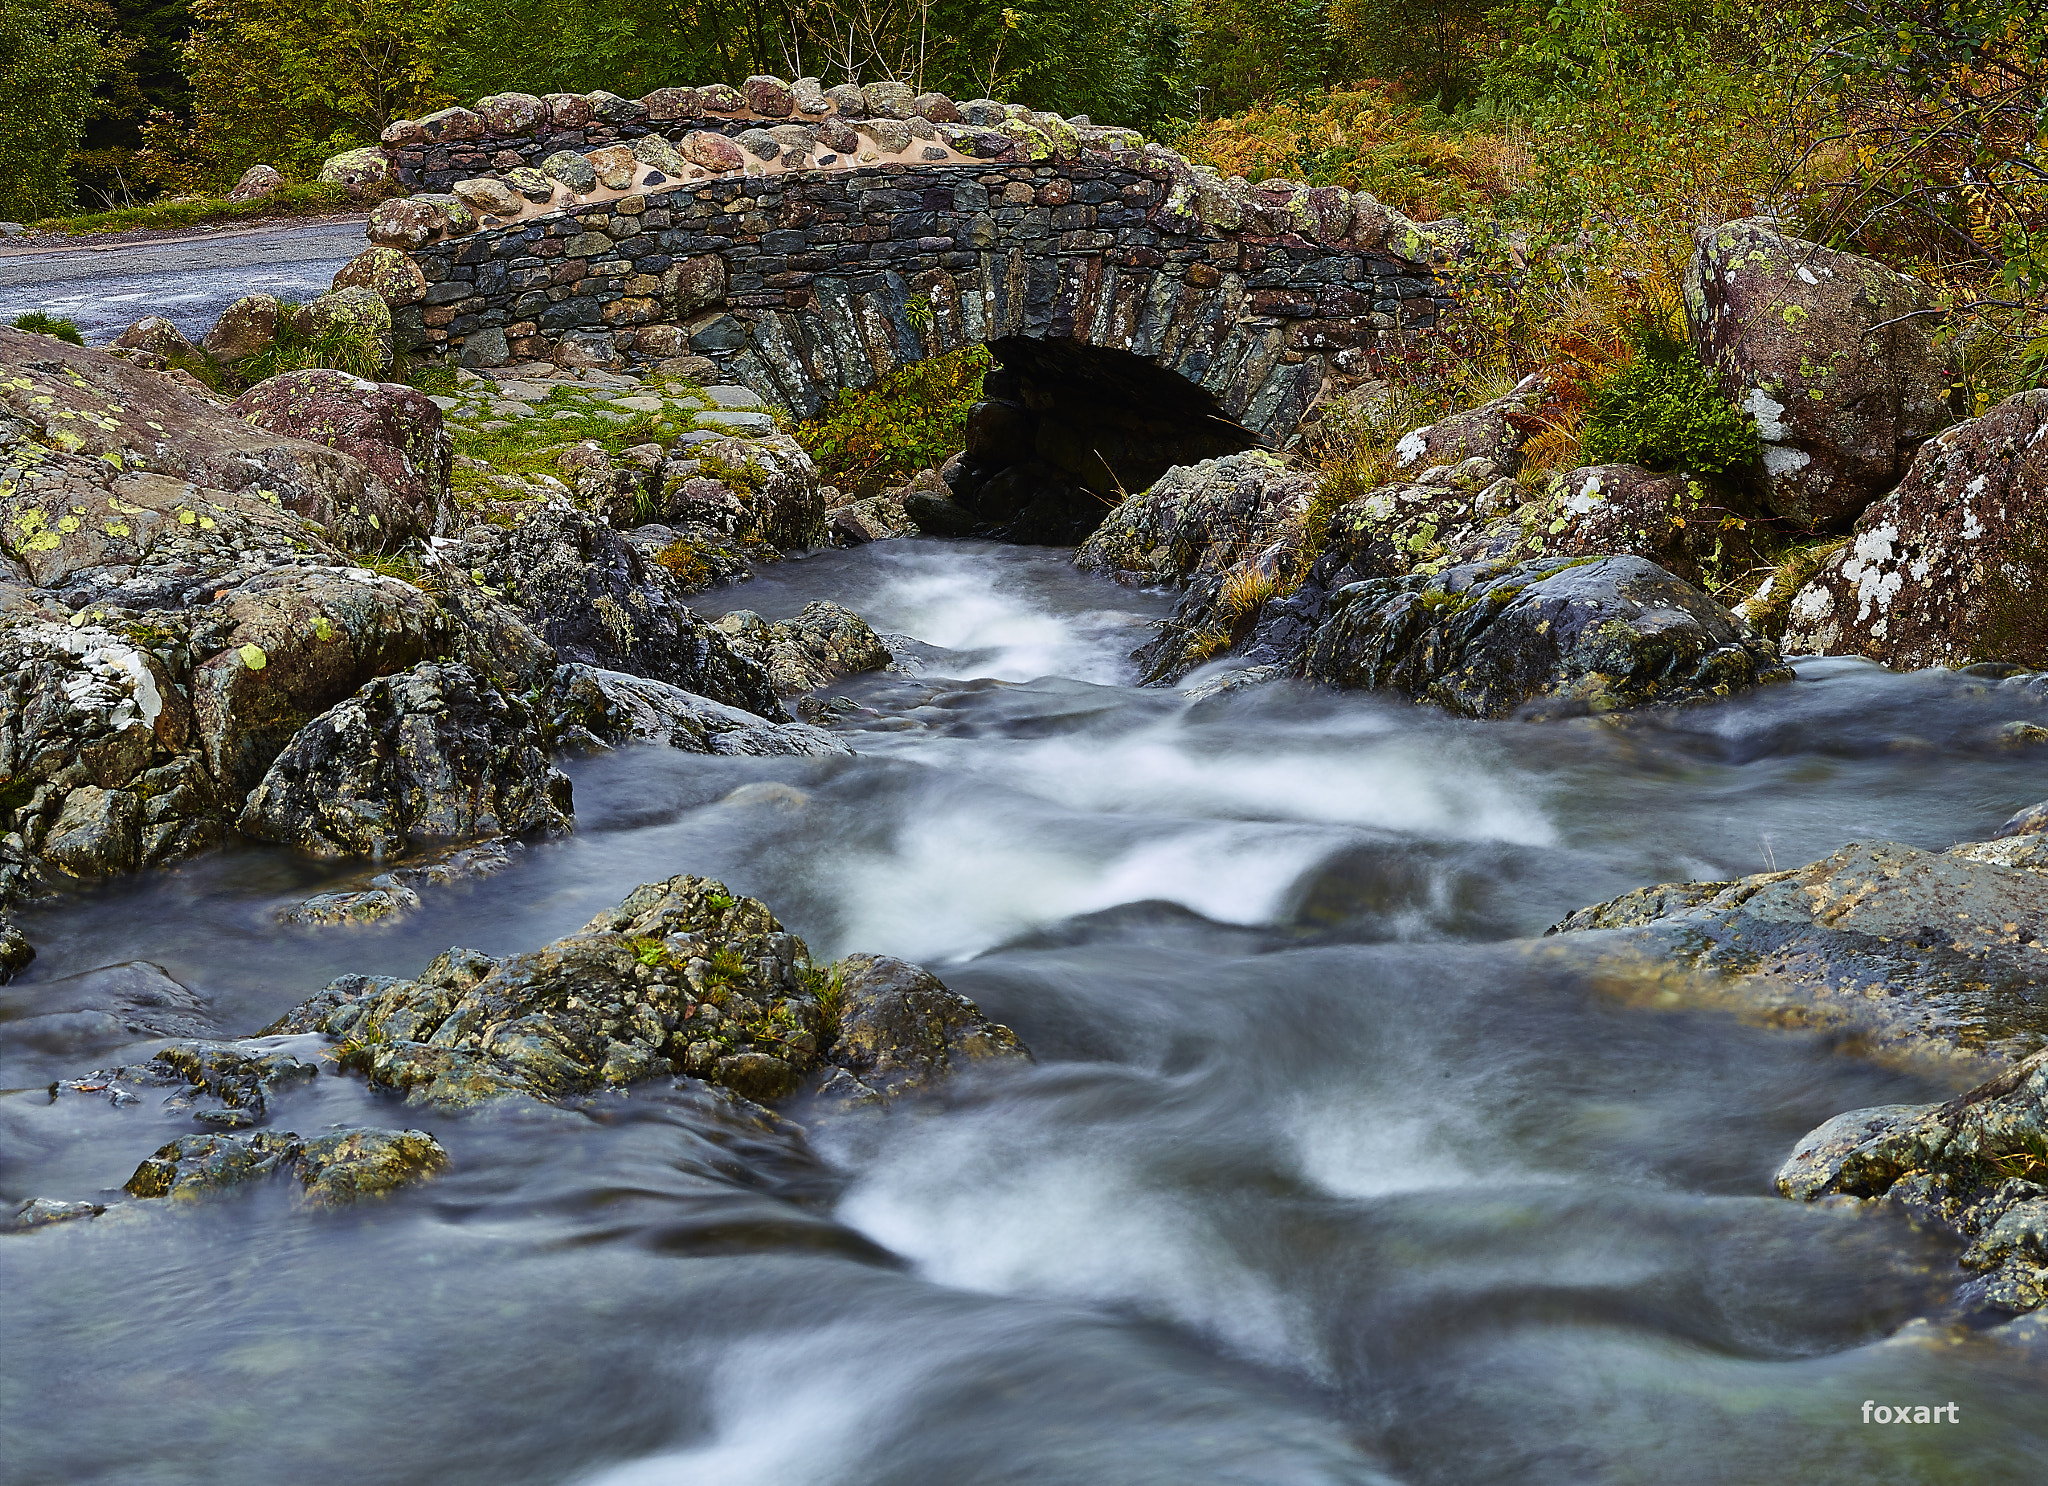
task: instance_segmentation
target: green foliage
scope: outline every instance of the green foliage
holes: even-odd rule
[[[221,197],[159,202],[139,207],[125,207],[66,217],[47,218],[34,223],[38,230],[78,235],[146,229],[174,229],[216,222],[323,214],[345,208],[349,199],[345,187],[315,182],[285,185],[270,195],[236,203]]]
[[[1946,282],[1959,329],[2011,343],[2013,384],[2026,385],[2048,373],[2048,63],[2048,29],[2036,0],[1842,0],[1836,24],[1812,46],[1812,60],[1830,108],[1802,158],[1797,183],[1810,230],[1824,240],[1895,261],[1917,259]]]
[[[829,482],[865,497],[922,469],[942,462],[962,446],[968,412],[980,395],[982,376],[993,362],[985,348],[972,347],[905,367],[870,386],[839,395],[816,420],[803,421],[793,432]]]
[[[1434,107],[1400,103],[1382,86],[1331,91],[1312,101],[1256,107],[1235,117],[1210,121],[1178,131],[1175,144],[1193,160],[1254,181],[1275,176],[1366,191],[1422,221],[1484,209],[1505,199],[1518,186],[1525,159],[1516,143],[1496,132],[1474,128]]]
[[[51,5],[21,0],[0,0],[0,217],[25,221],[69,211],[76,201],[75,185],[67,172],[67,158],[82,139],[96,81],[110,60],[101,37],[88,23]]]
[[[193,31],[182,52],[193,91],[193,113],[188,123],[160,111],[144,126],[145,161],[158,179],[187,188],[227,186],[248,165],[267,162],[289,176],[311,177],[330,154],[373,140],[393,119],[424,113],[449,101],[436,82],[442,49],[449,37],[453,0],[192,0]]]
[[[1482,63],[1499,50],[1505,36],[1506,18],[1512,7],[1501,0],[1330,0],[1329,24],[1332,40],[1342,47],[1347,60],[1368,75],[1400,84],[1410,97],[1428,99],[1447,109],[1469,102],[1479,89]]]
[[[74,345],[84,345],[80,330],[75,322],[67,318],[53,317],[39,311],[32,311],[17,317],[12,323],[15,329],[47,335]]]
[[[384,369],[388,352],[378,335],[363,325],[332,322],[313,335],[299,329],[295,316],[287,311],[279,313],[274,342],[233,366],[234,377],[247,387],[285,372],[321,367],[339,370],[360,377],[375,379]]]
[[[1311,99],[1336,80],[1338,57],[1329,36],[1328,0],[1190,0],[1188,11],[1188,53],[1202,117],[1236,113],[1262,105]]]
[[[1729,400],[1686,343],[1655,329],[1642,334],[1635,359],[1595,383],[1582,444],[1585,457],[1593,463],[1631,463],[1653,470],[1680,469],[1693,474],[1716,475],[1753,468],[1761,455],[1755,420]]]

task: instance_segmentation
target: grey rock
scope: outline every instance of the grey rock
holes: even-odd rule
[[[1543,719],[1721,697],[1791,675],[1770,645],[1697,589],[1639,557],[1596,557],[1515,564],[1481,563],[1453,567],[1440,574],[1365,581],[1337,590],[1307,658],[1306,675],[1347,688],[1388,689],[1470,716]]]
[[[507,699],[463,665],[426,662],[394,677],[377,679],[306,725],[277,758],[247,801],[239,823],[245,834],[286,843],[318,856],[387,859],[428,845],[502,834],[567,832],[572,825],[569,781],[548,764],[542,733],[522,702]]]

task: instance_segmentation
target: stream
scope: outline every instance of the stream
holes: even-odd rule
[[[2001,746],[2005,723],[2048,723],[2048,695],[1951,672],[1895,674],[1861,660],[1804,661],[1794,682],[1678,714],[1536,725],[1463,721],[1420,706],[1284,683],[1206,698],[1132,688],[1125,657],[1173,600],[1074,571],[1065,552],[917,538],[790,559],[703,600],[780,617],[832,597],[882,631],[899,666],[830,685],[854,759],[724,759],[643,746],[571,762],[579,829],[383,928],[285,929],[275,914],[337,876],[286,852],[245,845],[17,916],[41,955],[0,1001],[0,1196],[111,1200],[142,1157],[192,1126],[175,1109],[48,1096],[49,1081],[147,1056],[81,1009],[142,960],[191,990],[213,1036],[247,1035],[342,973],[410,974],[453,944],[505,955],[567,933],[641,883],[688,870],[762,899],[823,958],[865,949],[918,961],[1021,1035],[1037,1063],[958,1079],[941,1100],[884,1114],[766,1119],[687,1084],[640,1086],[579,1111],[409,1112],[330,1075],[277,1097],[276,1125],[419,1124],[452,1153],[443,1178],[383,1203],[309,1216],[275,1188],[169,1215],[109,1214],[0,1242],[6,1481],[178,1486],[235,1482],[787,1486],[1007,1483],[2040,1483],[2048,1456],[2048,1357],[1989,1331],[1960,1337],[1930,1324],[1955,1281],[1954,1247],[1888,1216],[1776,1198],[1770,1176],[1802,1134],[1844,1109],[1946,1098],[1975,1079],[1851,1057],[1822,1036],[1643,1005],[1530,941],[1568,912],[1643,884],[1803,865],[1852,840],[1977,841],[2048,790],[2039,751]],[[1960,1424],[1889,1430],[1860,1421],[1865,1401],[1959,1405]]]

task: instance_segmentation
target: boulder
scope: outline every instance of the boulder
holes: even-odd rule
[[[773,118],[789,117],[796,108],[796,95],[788,83],[772,76],[757,75],[748,77],[740,87],[748,108],[757,114]]]
[[[1791,600],[1783,643],[1788,653],[1861,654],[1900,670],[1994,659],[2048,670],[2048,388],[2021,392],[1978,417],[1950,428],[1921,447],[1899,489],[1868,507],[1856,521],[1850,541],[1831,555]]]
[[[510,530],[498,531],[449,553],[449,561],[504,595],[563,660],[646,676],[779,722],[789,720],[765,673],[753,662],[734,653],[725,636],[686,607],[680,580],[609,528],[561,502],[551,502]]]
[[[763,545],[780,550],[824,545],[826,537],[823,497],[817,471],[807,452],[791,436],[779,433],[752,439],[728,437],[697,441],[672,453],[663,466],[660,505],[666,514],[716,524],[724,535],[744,546]],[[729,514],[712,518],[706,508],[706,502]]]
[[[965,536],[971,534],[979,524],[975,515],[943,494],[927,491],[913,490],[904,494],[901,503],[906,516],[921,533],[932,536]]]
[[[1865,1047],[1935,1057],[2024,1057],[2048,1042],[2048,838],[2025,834],[1932,852],[1890,842],[1852,844],[1809,866],[1736,880],[1680,883],[1643,888],[1572,914],[1551,930],[1553,934],[1615,929],[1601,952],[1706,972],[1713,977],[1696,993],[1712,1004],[1730,1004],[1778,1024],[1828,1028],[1852,1035]]]
[[[461,664],[425,662],[395,676],[377,678],[306,725],[289,742],[248,797],[238,823],[246,835],[288,844],[315,856],[389,859],[447,843],[499,835],[562,834],[573,828],[570,781],[550,765],[541,727],[522,702],[508,699]]]
[[[293,330],[324,347],[345,347],[353,355],[371,354],[379,370],[389,366],[392,359],[392,323],[389,305],[371,289],[353,284],[331,289],[289,313]]]
[[[1334,593],[1306,661],[1307,676],[1346,688],[1389,689],[1471,716],[1535,720],[1718,698],[1790,675],[1771,646],[1697,589],[1642,558],[1611,556],[1459,565],[1440,573],[1351,583]]]
[[[187,562],[191,543],[217,542],[240,563],[251,546],[285,554],[335,546],[356,551],[388,551],[430,531],[414,507],[352,453],[254,426],[208,398],[120,357],[0,327],[0,355],[17,373],[0,384],[0,431],[10,418],[37,448],[34,476],[18,483],[0,482],[0,542],[29,564],[34,583],[53,587],[81,568],[154,564],[175,548]],[[198,571],[209,576],[221,569],[206,563]],[[166,521],[191,530],[165,532]]]
[[[916,534],[919,529],[909,516],[901,499],[886,493],[849,502],[832,510],[826,526],[835,546],[853,546]]]
[[[736,896],[714,880],[681,876],[641,887],[578,931],[535,951],[498,961],[466,951],[450,951],[413,981],[353,978],[331,987],[277,1024],[280,1030],[317,1030],[349,1041],[341,1064],[414,1103],[457,1107],[514,1093],[553,1098],[681,1070],[756,1100],[783,1096],[820,1063],[828,1029],[805,947],[758,901]]]
[[[931,1087],[968,1062],[1029,1059],[1016,1037],[920,969],[894,960],[859,955],[830,970],[813,964],[802,941],[786,932],[766,906],[701,877],[681,876],[642,886],[578,931],[533,952],[499,960],[463,948],[450,950],[413,978],[344,976],[266,1029],[265,1035],[318,1032],[342,1041],[340,1066],[417,1105],[458,1108],[520,1095],[551,1099],[682,1071],[753,1100],[781,1099],[808,1084],[826,1095],[861,1102]]]
[[[1808,531],[1840,529],[1898,481],[1918,445],[1954,420],[1950,397],[1953,367],[1935,338],[1941,324],[1932,287],[1875,261],[1781,234],[1759,219],[1745,219],[1699,230],[1684,281],[1684,303],[1695,347],[1728,395],[1753,413],[1762,437],[1770,510]]]
[[[1547,379],[1539,372],[1524,379],[1505,396],[1405,433],[1394,447],[1395,469],[1412,476],[1439,465],[1455,465],[1472,458],[1490,459],[1504,475],[1513,475],[1519,467],[1521,450],[1529,434],[1530,415],[1541,405],[1548,387]]]
[[[344,151],[328,158],[322,165],[318,178],[321,182],[346,186],[354,192],[383,185],[391,176],[390,157],[381,146],[371,145]]]
[[[1808,1201],[1839,1195],[1863,1200],[1866,1205],[1898,1211],[1926,1226],[1949,1231],[1965,1243],[1958,1263],[1969,1275],[1956,1296],[1963,1308],[2000,1315],[2030,1312],[2048,1304],[2048,1051],[2044,1049],[1947,1103],[1925,1106],[1885,1106],[1838,1115],[1802,1139],[1775,1176],[1780,1195]]]
[[[125,1186],[130,1195],[144,1199],[166,1197],[179,1203],[215,1199],[252,1182],[286,1174],[296,1180],[299,1200],[313,1209],[343,1207],[367,1196],[381,1196],[432,1177],[448,1164],[447,1151],[429,1134],[416,1130],[357,1128],[337,1129],[319,1137],[303,1138],[292,1132],[257,1131],[246,1135],[193,1135],[170,1142],[143,1163]]]
[[[852,747],[822,729],[799,722],[770,723],[757,714],[710,700],[666,683],[582,665],[568,665],[558,670],[550,689],[551,731],[559,748],[615,747],[633,741],[664,744],[684,752],[746,757],[851,755]]]
[[[587,193],[596,189],[596,172],[584,155],[570,151],[560,151],[546,157],[539,166],[543,174],[560,183],[573,193]]]
[[[258,293],[238,298],[225,309],[204,338],[203,343],[207,351],[221,360],[230,363],[244,359],[275,343],[279,318],[284,308],[273,295]]]
[[[227,199],[232,202],[242,202],[261,198],[273,194],[285,185],[284,177],[271,166],[258,164],[250,167],[243,172],[229,192]]]
[[[717,628],[727,637],[735,652],[753,660],[763,668],[778,696],[795,697],[844,676],[886,668],[892,658],[871,627],[856,614],[831,601],[813,601],[792,618],[771,623],[749,610],[732,611],[715,622]]]
[[[346,451],[367,466],[406,506],[402,521],[393,522],[397,541],[446,533],[455,513],[450,493],[453,447],[439,408],[428,396],[404,384],[376,383],[335,370],[314,369],[284,373],[255,385],[232,404],[232,410],[257,427]],[[366,518],[374,528],[382,525],[374,511]]]
[[[821,1095],[860,1104],[879,1102],[930,1090],[971,1064],[1030,1064],[1032,1056],[1010,1028],[989,1021],[972,1002],[950,991],[938,978],[918,966],[892,957],[856,954],[835,966],[839,986],[837,1035],[832,1045],[833,1070],[820,1085]]]
[[[1306,541],[1306,519],[1318,485],[1313,476],[1293,471],[1273,456],[1256,450],[1171,468],[1147,489],[1120,502],[1079,549],[1074,562],[1083,569],[1136,574],[1159,581],[1182,583],[1199,573],[1213,574],[1244,565],[1272,577],[1296,566]]]
[[[226,593],[194,628],[207,642],[194,656],[189,683],[195,741],[209,773],[234,799],[245,797],[301,727],[372,680],[445,654],[456,639],[450,617],[422,591],[403,581],[355,568],[278,568],[258,574]]]
[[[1329,514],[1326,535],[1327,550],[1338,554],[1359,575],[1395,576],[1417,571],[1440,571],[1452,562],[1494,557],[1542,555],[1540,541],[1534,553],[1524,551],[1523,532],[1517,520],[1527,493],[1489,458],[1475,456],[1455,463],[1431,466],[1411,480],[1381,486],[1339,506]]]
[[[396,307],[418,302],[426,293],[426,281],[419,267],[407,253],[388,246],[372,246],[352,258],[333,276],[332,285],[335,289],[359,287],[377,295],[387,306]]]
[[[685,160],[711,173],[725,173],[743,169],[747,158],[736,144],[719,134],[705,131],[691,131],[678,145],[679,152]]]
[[[202,361],[205,355],[169,320],[159,316],[150,316],[127,327],[113,343],[113,348],[142,353],[146,356],[158,358],[165,364]]]

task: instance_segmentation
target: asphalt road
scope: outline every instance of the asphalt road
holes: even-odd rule
[[[89,345],[109,342],[134,321],[152,314],[166,316],[195,342],[234,298],[260,291],[303,301],[329,289],[334,272],[367,245],[361,217],[343,221],[282,225],[95,247],[74,247],[51,252],[0,253],[0,324],[34,309],[75,320]]]

